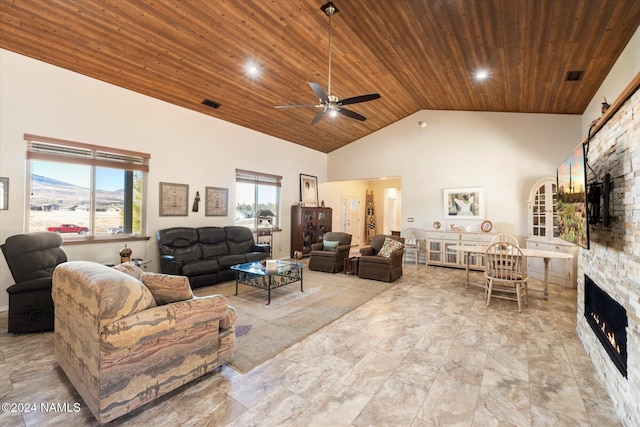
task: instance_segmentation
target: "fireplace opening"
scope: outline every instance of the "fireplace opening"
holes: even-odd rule
[[[604,291],[600,288],[585,274],[585,307],[584,314],[586,319],[613,362],[624,377],[627,378],[627,341],[626,330],[628,323],[627,314],[625,308],[612,298]]]

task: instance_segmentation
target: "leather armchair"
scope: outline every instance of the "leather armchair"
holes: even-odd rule
[[[9,297],[8,332],[15,334],[54,330],[54,308],[51,294],[53,272],[56,266],[67,261],[67,255],[61,247],[63,240],[59,234],[48,232],[33,232],[8,237],[4,244],[0,246],[15,282],[7,290]]]
[[[310,270],[334,273],[342,271],[344,266],[344,259],[348,257],[351,245],[352,235],[342,232],[329,232],[324,234],[323,238],[323,242],[311,244],[311,249],[309,267]],[[337,246],[330,247],[324,242],[337,242]]]
[[[392,282],[401,277],[403,273],[402,266],[402,261],[404,253],[404,237],[389,235],[377,235],[372,238],[371,247],[360,248],[361,257],[359,258],[358,275],[361,278],[371,279],[388,282]],[[401,248],[397,249],[391,253],[389,257],[378,255],[382,248],[386,238],[398,241],[403,244]]]

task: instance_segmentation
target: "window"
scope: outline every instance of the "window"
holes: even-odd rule
[[[264,222],[271,220],[270,225],[277,229],[280,229],[280,192],[282,177],[268,174],[236,169],[236,204],[235,225],[247,226],[255,230],[261,226],[265,226]]]
[[[146,216],[143,207],[145,200],[145,181],[149,166],[149,154],[98,146],[31,135],[25,135],[27,147],[29,198],[29,213],[27,217],[27,231],[51,231],[61,233],[65,239],[76,237],[104,237],[114,235],[138,235],[143,233]]]

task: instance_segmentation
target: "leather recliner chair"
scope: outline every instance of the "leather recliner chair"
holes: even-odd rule
[[[9,298],[8,332],[15,334],[54,330],[54,307],[51,293],[53,272],[57,265],[67,261],[67,255],[61,247],[63,240],[59,234],[48,232],[33,232],[8,237],[4,244],[0,246],[15,282],[7,290]]]

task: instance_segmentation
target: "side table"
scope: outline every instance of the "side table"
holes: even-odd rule
[[[344,274],[352,274],[357,275],[358,271],[359,257],[350,257],[344,259],[344,263],[343,270]]]

